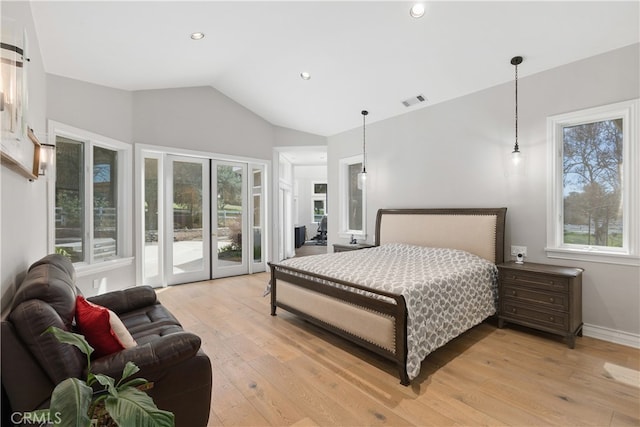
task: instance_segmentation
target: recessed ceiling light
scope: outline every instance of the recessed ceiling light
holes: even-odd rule
[[[423,16],[425,12],[425,8],[424,4],[420,3],[416,3],[411,7],[410,11],[410,15],[414,18],[419,18]]]
[[[204,38],[205,36],[205,34],[201,32],[195,32],[190,35],[191,39],[196,40],[200,40]]]
[[[300,76],[303,80],[310,80],[311,76],[309,72],[302,72],[301,71]]]

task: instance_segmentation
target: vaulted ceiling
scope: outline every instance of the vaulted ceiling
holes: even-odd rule
[[[426,14],[418,19],[409,16],[410,2],[398,1],[194,1],[31,1],[31,5],[46,72],[124,90],[139,90],[209,85],[275,125],[327,136],[361,125],[361,109],[369,109],[368,124],[512,80],[515,74],[510,58],[519,54],[525,58],[518,73],[522,77],[640,41],[639,2],[555,1],[450,1],[426,2]],[[402,101],[422,94],[426,101],[407,108]],[[200,40],[190,39],[192,32],[202,32],[206,36]],[[310,72],[310,80],[301,79],[300,72]]]

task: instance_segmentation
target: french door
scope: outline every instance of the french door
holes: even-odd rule
[[[167,285],[205,280],[210,279],[210,245],[209,238],[210,232],[209,187],[208,183],[209,171],[209,159],[169,155],[167,157],[165,175],[166,202],[165,209],[168,213],[165,217],[165,233],[167,237],[164,248],[167,261],[165,267],[165,278]]]
[[[265,271],[265,199],[264,195],[265,165],[152,152],[142,152],[140,158],[142,173],[140,178],[142,197],[138,204],[140,227],[144,232],[139,258],[139,283],[155,286],[163,286],[242,274]]]
[[[213,195],[211,204],[213,223],[211,238],[212,247],[215,249],[212,257],[214,278],[245,274],[249,273],[248,262],[248,251],[247,214],[247,163],[242,163],[213,160],[212,165],[212,181],[211,186]]]

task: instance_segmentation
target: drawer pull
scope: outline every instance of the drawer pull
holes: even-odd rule
[[[549,316],[549,321],[552,322],[554,321],[554,316]]]
[[[517,292],[514,290],[513,289],[512,294],[513,296],[517,296]]]
[[[549,300],[550,303],[554,303],[554,298],[552,297],[550,297]]]
[[[511,312],[512,310],[512,313],[517,313],[517,309],[516,308],[512,308]]]

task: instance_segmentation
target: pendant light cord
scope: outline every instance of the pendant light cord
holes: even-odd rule
[[[515,66],[515,142],[514,149],[513,153],[520,153],[519,149],[518,138],[518,65],[523,62],[523,57],[519,56],[511,58],[511,64]]]
[[[516,62],[515,67],[515,148],[514,146],[515,151],[519,151],[518,138],[518,65]]]
[[[366,174],[366,116],[368,115],[368,111],[364,109],[361,113],[363,117],[363,168],[362,172]]]

